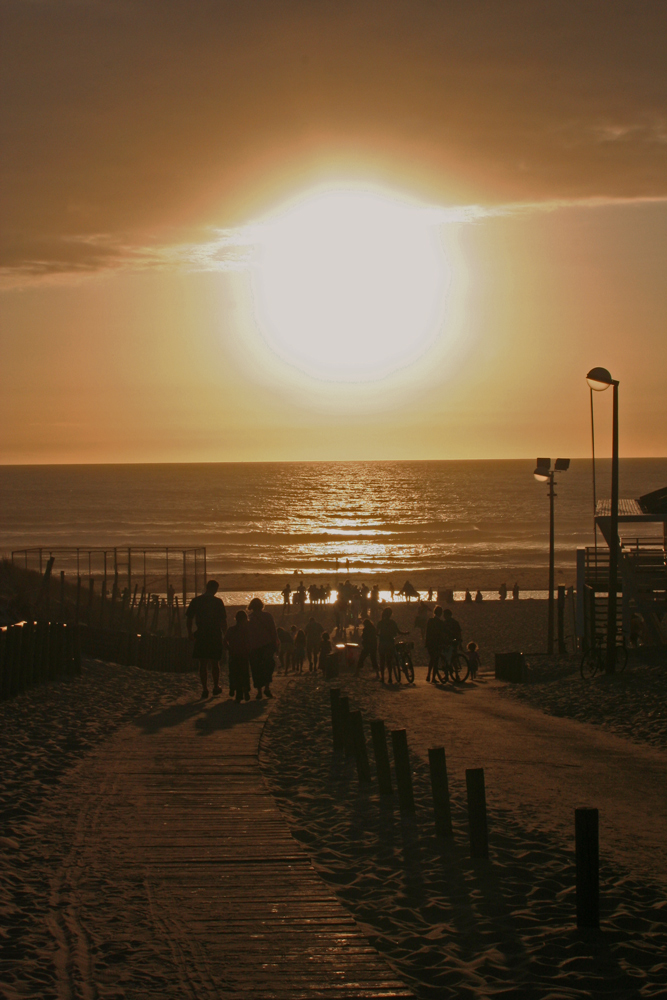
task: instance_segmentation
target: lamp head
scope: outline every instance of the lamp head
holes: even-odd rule
[[[568,471],[570,463],[570,459],[557,458],[555,464],[555,471]]]
[[[539,482],[549,482],[550,474],[548,470],[545,470],[538,467],[534,472],[534,478]]]
[[[595,391],[605,391],[610,385],[614,384],[611,374],[607,369],[600,367],[595,367],[587,373],[586,380],[590,388]]]

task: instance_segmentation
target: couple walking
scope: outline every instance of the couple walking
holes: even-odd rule
[[[229,651],[229,679],[230,697],[235,697],[237,702],[250,699],[250,673],[257,692],[256,700],[273,697],[270,688],[273,676],[274,656],[278,649],[277,631],[272,615],[264,610],[263,602],[255,596],[248,605],[248,614],[244,611],[237,612],[235,625],[227,628],[226,610],[223,601],[216,596],[218,585],[217,581],[209,580],[204,593],[192,599],[187,609],[186,618],[189,639],[194,639],[193,658],[199,662],[203,698],[208,698],[208,668],[210,663],[213,682],[213,695],[221,694],[219,665],[225,645]],[[193,633],[193,623],[197,629]]]

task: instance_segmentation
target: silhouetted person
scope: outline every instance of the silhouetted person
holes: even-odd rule
[[[328,673],[328,662],[333,652],[333,646],[328,632],[322,632],[320,641],[319,662],[319,667],[325,673],[325,677]]]
[[[472,595],[469,589],[466,589],[465,594],[464,601],[469,603],[473,601]]]
[[[445,643],[445,632],[443,618],[443,611],[442,607],[438,605],[434,610],[434,616],[427,621],[425,635],[425,645],[429,655],[429,661],[426,680],[435,682],[440,657],[442,655]]]
[[[500,586],[498,591],[501,601],[506,600],[507,596],[507,585],[503,582]]]
[[[291,631],[278,627],[277,630],[277,636],[279,645],[278,649],[279,661],[283,668],[285,674],[288,674],[292,661],[292,656],[294,644],[293,639],[293,635]]]
[[[432,601],[433,597],[433,588],[429,586],[428,591],[428,602]]]
[[[200,675],[202,686],[202,698],[208,698],[208,665],[211,665],[213,684],[213,696],[221,693],[219,682],[219,665],[223,649],[223,633],[226,629],[226,611],[223,601],[215,596],[218,589],[217,581],[209,579],[204,593],[193,598],[188,607],[186,614],[186,621],[189,640],[194,637],[193,659],[199,661]],[[193,623],[196,624],[196,633],[193,634]]]
[[[374,668],[376,679],[378,676],[378,667],[377,652],[378,640],[377,629],[370,619],[366,618],[363,623],[361,639],[361,650],[355,673],[358,676],[366,659],[370,659],[371,663]]]
[[[322,625],[317,622],[312,615],[304,629],[306,640],[306,654],[308,658],[310,672],[317,668],[321,638],[324,630]]]
[[[294,639],[293,662],[295,671],[302,674],[306,653],[306,637],[304,629],[297,629]]]
[[[397,635],[407,635],[409,632],[402,632],[392,617],[392,609],[387,607],[383,609],[380,621],[377,627],[380,676],[384,684],[385,666],[388,671],[388,680],[391,684],[392,672],[395,662],[395,647],[394,640]]]
[[[477,644],[472,641],[467,644],[467,654],[469,665],[471,679],[475,679],[481,663],[480,657]]]
[[[390,594],[390,598],[393,603],[394,600],[395,590],[393,581],[389,581],[388,587],[389,587]]]
[[[451,610],[447,608],[443,612],[443,629],[444,637],[443,656],[447,671],[450,670],[453,655],[458,645],[461,641],[462,636],[460,624],[453,616]]]
[[[513,586],[512,591],[513,600],[519,600],[519,586],[517,582],[515,582]]]
[[[291,587],[288,581],[286,585],[282,591],[283,601],[284,608],[288,608],[290,604]]]
[[[250,647],[250,629],[246,612],[240,609],[235,616],[236,624],[227,629],[225,637],[229,651],[229,680],[230,696],[235,698],[238,703],[244,698],[247,702],[250,697],[250,667],[249,663]]]
[[[480,589],[476,593],[475,598],[475,602],[479,603],[483,601],[483,595]]]
[[[263,610],[264,606],[260,598],[256,597],[249,602],[249,623],[250,645],[249,657],[253,680],[255,686],[257,690],[256,700],[262,699],[262,690],[267,698],[273,697],[269,687],[273,678],[274,662],[274,656],[278,648],[277,632],[274,620],[270,613]]]

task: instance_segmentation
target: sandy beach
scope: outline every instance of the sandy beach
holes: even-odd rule
[[[367,720],[375,716],[408,731],[417,809],[415,819],[402,819],[395,800],[380,802],[376,788],[360,792],[352,759],[337,759],[331,752],[328,685],[319,675],[277,676],[259,758],[266,778],[296,841],[306,849],[315,868],[395,972],[419,997],[507,995],[513,997],[658,997],[664,988],[667,902],[664,787],[667,774],[664,668],[631,664],[622,677],[585,684],[578,679],[575,662],[544,658],[544,601],[456,607],[464,635],[481,643],[483,669],[476,685],[427,687],[423,651],[415,633],[416,684],[382,688],[370,675],[338,679]],[[6,931],[0,945],[0,996],[61,998],[54,931],[61,917],[75,921],[74,895],[65,914],[53,885],[62,886],[64,858],[76,833],[79,788],[89,765],[119,738],[125,741],[139,716],[197,703],[199,687],[195,673],[172,676],[85,660],[81,677],[27,692],[1,706],[2,809],[0,899]],[[600,808],[602,925],[600,932],[576,931],[574,911],[573,809],[582,804]],[[161,943],[141,938],[134,955],[130,939],[122,959],[100,941],[94,958],[115,982],[122,982],[126,962],[145,971],[145,996],[191,995],[177,984],[167,984],[170,962]],[[489,863],[469,860],[463,771],[472,765],[485,767],[491,854]],[[446,746],[455,837],[445,843],[434,838],[426,749],[434,744]],[[493,651],[526,650],[534,683],[506,686],[492,679]],[[121,895],[105,897],[103,926],[114,927],[134,918],[121,911]],[[402,628],[411,628],[415,605],[396,604],[394,613]],[[316,612],[326,626],[333,625],[331,608]],[[105,989],[97,995],[121,997]]]

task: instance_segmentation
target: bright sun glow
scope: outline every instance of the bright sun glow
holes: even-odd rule
[[[285,362],[316,378],[340,382],[377,380],[417,360],[434,342],[442,326],[449,272],[436,225],[429,208],[389,194],[351,189],[311,193],[274,214],[259,226],[253,265],[253,293],[259,326],[271,347]]]

